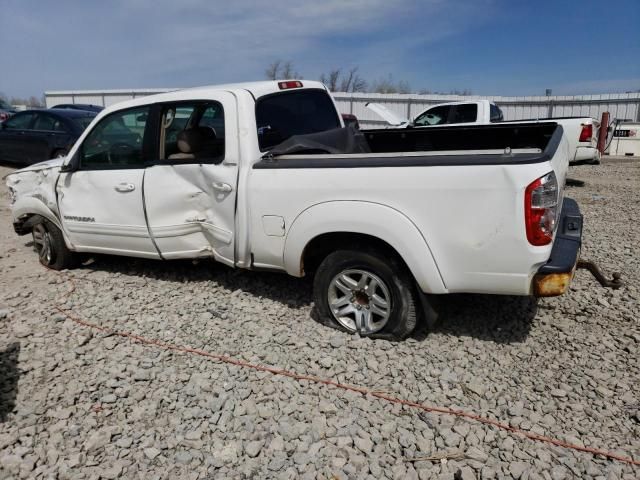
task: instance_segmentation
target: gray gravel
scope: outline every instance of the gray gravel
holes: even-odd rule
[[[80,327],[52,309],[69,285],[64,275],[74,276],[78,289],[64,304],[91,322],[143,336],[382,391],[414,401],[472,411],[522,429],[640,459],[640,241],[640,162],[608,162],[600,166],[575,167],[570,176],[588,181],[585,188],[567,188],[567,194],[579,200],[587,221],[582,255],[623,272],[628,286],[617,291],[601,289],[586,272],[579,272],[570,293],[560,298],[540,300],[463,295],[445,299],[440,322],[428,335],[422,330],[405,343],[373,341],[331,330],[312,320],[311,283],[273,274],[236,271],[207,262],[156,262],[104,257],[67,274],[60,275],[41,269],[26,237],[13,235],[3,184],[0,213],[0,478],[172,479],[255,478],[298,479],[454,479],[500,478],[531,479],[637,479],[640,468],[512,436],[492,427],[437,414],[424,413],[357,394],[144,345]],[[453,457],[446,461],[408,460],[445,454]],[[0,177],[10,170],[0,166]]]

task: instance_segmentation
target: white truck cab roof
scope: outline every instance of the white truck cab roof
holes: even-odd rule
[[[198,96],[206,97],[221,91],[233,93],[242,92],[249,92],[256,99],[270,94],[277,93],[290,88],[301,89],[318,89],[327,90],[325,86],[321,82],[308,80],[279,80],[275,81],[264,81],[246,82],[194,87],[185,89],[174,90],[149,96],[140,97],[115,104],[103,110],[99,116],[103,116],[112,112],[126,108],[149,104],[151,98],[158,102],[164,102],[178,100],[192,99]],[[288,84],[293,84],[293,82],[299,82],[301,86],[281,86]]]

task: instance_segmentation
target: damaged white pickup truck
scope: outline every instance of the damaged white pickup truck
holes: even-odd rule
[[[280,270],[297,277],[314,274],[314,300],[320,316],[349,331],[400,339],[411,333],[421,312],[429,312],[429,295],[462,292],[519,295],[560,295],[569,287],[580,251],[582,218],[575,202],[562,196],[569,154],[562,128],[554,123],[506,124],[430,129],[394,129],[360,132],[344,126],[332,99],[324,85],[309,81],[281,81],[202,87],[135,99],[105,109],[84,132],[66,158],[45,162],[8,175],[15,231],[19,234],[31,233],[41,262],[52,269],[69,268],[81,251],[158,259],[211,258],[235,268]]]

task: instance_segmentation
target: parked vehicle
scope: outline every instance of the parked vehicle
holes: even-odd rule
[[[90,111],[98,113],[104,109],[104,107],[96,105],[90,104],[60,104],[50,108],[55,109],[66,109],[79,110]]]
[[[231,267],[282,271],[297,277],[314,275],[314,302],[321,317],[350,332],[401,339],[412,333],[420,312],[430,312],[428,294],[467,292],[512,295],[558,296],[568,289],[580,251],[582,217],[575,201],[563,197],[568,164],[568,146],[561,127],[550,122],[427,129],[359,131],[345,127],[327,88],[318,82],[296,80],[203,87],[135,99],[105,109],[78,140],[67,157],[23,169],[8,176],[14,227],[17,234],[32,234],[41,263],[56,270],[72,266],[77,252],[95,252],[165,260],[210,257]],[[130,131],[115,142],[109,133],[113,124]],[[171,135],[175,120],[187,116],[176,135]]]
[[[4,122],[6,120],[11,116],[16,113],[16,110],[10,105],[6,102],[1,99],[0,100],[0,123]]]
[[[30,110],[17,113],[0,125],[0,160],[15,163],[32,164],[56,157],[64,157],[84,130],[91,122],[95,116],[93,112],[70,110]]]
[[[341,114],[345,126],[350,126],[356,129],[360,129],[359,121],[358,120],[356,116],[352,114],[343,114],[345,113]]]
[[[504,122],[504,116],[502,110],[495,104],[487,100],[476,100],[463,102],[451,102],[431,106],[420,113],[411,122],[382,105],[373,103],[366,104],[366,106],[380,116],[392,126],[405,128],[424,127],[440,127],[454,124],[460,126]],[[562,125],[569,144],[571,154],[569,159],[572,164],[589,163],[599,164],[600,154],[597,148],[597,142],[599,122],[591,117],[559,117],[555,118],[528,119],[511,121],[516,123],[547,122],[551,121]]]

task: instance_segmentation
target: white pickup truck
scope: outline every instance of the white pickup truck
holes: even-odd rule
[[[79,252],[93,252],[155,259],[210,258],[234,268],[278,270],[294,276],[314,275],[314,297],[319,316],[348,331],[400,339],[411,333],[421,312],[429,312],[429,295],[462,292],[514,295],[561,295],[569,286],[580,251],[582,218],[575,202],[562,196],[568,165],[568,146],[561,127],[553,123],[489,125],[460,128],[358,131],[345,127],[327,88],[311,81],[281,81],[203,87],[155,95],[121,103],[101,111],[64,159],[52,160],[20,170],[8,176],[14,227],[18,234],[31,234],[41,262],[51,269],[71,267]]]
[[[461,126],[504,122],[503,112],[496,104],[488,100],[476,100],[470,101],[452,102],[434,105],[424,110],[411,121],[399,115],[380,104],[368,102],[367,107],[381,117],[391,126],[404,128],[423,127],[436,127],[448,125],[454,125]],[[518,123],[547,122],[551,121],[562,125],[569,144],[570,155],[569,160],[571,164],[593,163],[598,164],[600,160],[600,153],[597,148],[599,122],[591,117],[560,117],[554,118],[529,119],[512,121]]]

